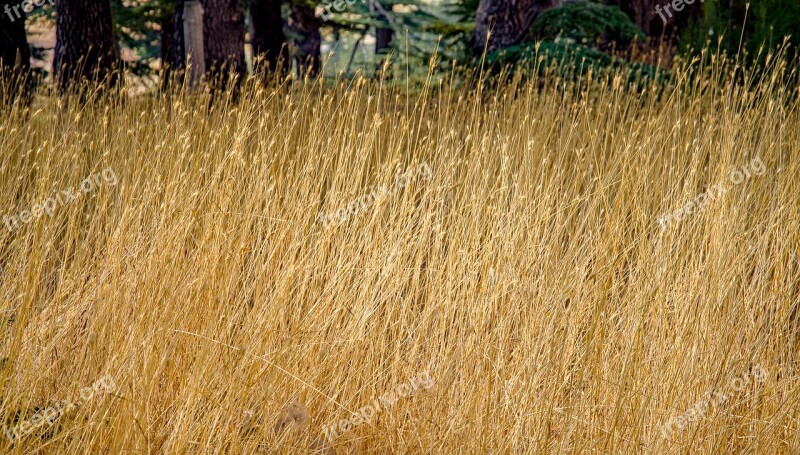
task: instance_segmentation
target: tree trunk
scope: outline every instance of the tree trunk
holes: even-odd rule
[[[171,38],[172,44],[170,51],[167,56],[173,69],[184,69],[186,65],[185,57],[184,22],[184,0],[175,0],[175,8],[173,16],[172,39]]]
[[[375,53],[378,54],[389,48],[392,40],[393,34],[393,30],[390,28],[376,28],[376,36]]]
[[[163,12],[161,24],[161,59],[162,63],[161,84],[162,91],[166,91],[173,82],[181,83],[181,78],[186,65],[185,58],[185,50],[183,20],[184,0],[174,0],[174,10],[170,9]]]
[[[160,22],[161,34],[161,44],[160,55],[162,63],[162,67],[172,66],[172,62],[173,56],[176,52],[175,32],[176,26],[176,18],[174,13],[163,15]]]
[[[231,73],[238,75],[242,79],[246,72],[244,53],[244,18],[239,0],[202,0],[201,3],[204,11],[203,18],[203,28],[205,64],[211,79]]]
[[[654,12],[654,4],[651,4],[651,0],[614,0],[610,3],[617,6],[627,14],[631,20],[641,28],[645,35],[650,36],[650,24],[653,18]]]
[[[393,29],[389,28],[380,28],[376,27],[375,32],[375,55],[378,57],[376,61],[376,74],[380,75],[384,68],[384,66],[387,60],[382,54],[391,47],[391,43],[393,35]]]
[[[474,30],[472,47],[473,53],[476,57],[481,55],[486,47],[487,53],[519,43],[536,17],[547,9],[561,5],[562,0],[480,0],[476,15],[476,25]],[[491,34],[487,40],[487,33],[491,28]]]
[[[161,47],[160,51],[161,65],[161,90],[167,89],[176,69],[181,67],[174,64],[173,59],[176,52],[175,30],[176,28],[176,16],[175,11],[162,11],[162,15],[160,23],[161,31]]]
[[[184,42],[186,53],[187,66],[189,67],[189,85],[193,90],[198,88],[201,81],[206,73],[206,67],[204,47],[204,34],[203,30],[204,18],[204,12],[200,3],[195,0],[185,2],[184,7],[184,19],[183,23],[184,35]],[[213,78],[211,82],[216,84],[222,82],[221,78]],[[220,69],[224,71],[227,67],[225,63]]]
[[[118,76],[116,71],[119,63],[117,49],[113,33],[111,12],[109,0],[56,0],[56,44],[54,54],[53,69],[57,84],[62,90],[68,87],[71,83],[83,80],[104,81],[114,84]]]
[[[0,8],[2,8],[0,20],[0,81],[11,81],[5,86],[0,88],[0,101],[12,100],[20,93],[25,100],[30,93],[30,50],[28,46],[25,29],[25,12],[18,8],[19,17],[14,13],[13,6],[20,4],[15,0],[0,0]]]
[[[308,75],[313,77],[318,74],[320,66],[320,54],[321,36],[319,30],[321,23],[320,19],[315,16],[314,9],[309,7],[295,4],[292,7],[289,25],[290,29],[297,37],[294,42],[295,58],[299,74],[302,76]]]
[[[283,29],[283,21],[281,15],[281,0],[249,0],[251,20],[253,26],[252,45],[254,61],[255,66],[258,55],[262,57],[264,68],[270,72],[280,70],[282,75],[286,74],[290,66],[286,44],[286,39]]]

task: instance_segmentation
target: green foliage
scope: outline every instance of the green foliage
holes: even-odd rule
[[[574,43],[570,40],[559,39],[554,41],[544,41],[534,44],[530,43],[513,46],[487,55],[486,61],[496,73],[503,67],[511,67],[511,74],[521,68],[535,70],[539,76],[552,75],[568,80],[579,81],[586,77],[590,70],[598,76],[621,74],[626,75],[626,82],[642,87],[653,81],[663,83],[671,78],[669,73],[658,67],[641,63],[632,63],[609,55],[592,47]]]
[[[175,0],[110,0],[113,27],[116,39],[120,47],[128,49],[134,52],[138,59],[128,63],[128,69],[138,75],[150,73],[150,64],[156,59],[160,57],[161,44],[160,25],[164,17],[174,14]],[[55,28],[55,18],[56,10],[47,3],[40,7],[35,8],[28,16],[29,23],[33,21]],[[33,47],[32,50],[34,58],[41,60],[46,58],[45,49]]]
[[[597,46],[601,48],[606,48],[612,43],[623,47],[644,36],[640,29],[617,7],[586,1],[578,1],[545,11],[532,24],[524,41],[531,42],[542,40],[552,41],[558,38],[566,38],[580,44]]]
[[[530,43],[515,45],[486,55],[487,64],[498,66],[510,64],[534,64],[541,62],[540,66],[544,67],[557,65],[579,72],[584,72],[593,66],[607,66],[612,63],[612,59],[609,55],[590,47],[559,39],[555,41],[545,41],[534,44]]]
[[[506,67],[506,73],[513,73],[521,69],[533,70],[540,76],[554,76],[583,84],[590,71],[597,80],[622,74],[627,82],[641,88],[652,81],[663,82],[670,78],[669,73],[658,67],[641,63],[632,63],[602,51],[613,46],[623,48],[644,37],[640,29],[617,7],[586,1],[579,1],[546,11],[535,20],[522,43],[487,55],[486,61],[495,73]]]
[[[137,61],[129,62],[129,67],[134,73],[143,74],[148,73],[152,62],[160,57],[161,41],[160,27],[163,20],[174,14],[175,0],[110,0],[115,34],[119,44],[132,50],[138,57]]]
[[[446,14],[442,7],[432,5],[423,0],[381,0],[379,4],[381,8],[370,9],[369,0],[355,2],[345,7],[344,11],[338,12],[332,7],[333,18],[322,25],[333,27],[336,36],[339,30],[351,30],[359,35],[381,28],[392,29],[394,33],[390,48],[384,52],[393,54],[391,60],[399,73],[405,73],[407,68],[413,77],[424,77],[426,69],[432,55],[436,54],[439,59],[451,59],[461,57],[462,39],[467,29],[471,30],[472,25],[458,22]],[[372,74],[374,66],[386,56],[378,54],[372,62],[364,62],[368,66],[373,65],[373,68],[367,68],[366,74]]]
[[[441,5],[437,20],[432,22],[427,26],[429,31],[442,37],[443,44],[440,54],[446,62],[454,60],[462,64],[468,64],[472,59],[470,43],[475,25],[475,14],[479,4],[479,0],[446,0]]]
[[[789,36],[789,48],[795,53],[800,47],[800,2],[796,0],[723,0],[719,2],[704,2],[702,18],[691,23],[681,34],[678,44],[682,52],[694,53],[708,44],[715,46],[719,43],[720,49],[734,56],[739,52],[741,39],[741,48],[744,59],[751,62],[763,62],[764,53],[758,53],[761,47],[773,49],[783,44],[784,36]],[[750,3],[749,12],[746,3]]]

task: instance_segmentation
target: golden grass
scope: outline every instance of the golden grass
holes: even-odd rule
[[[718,58],[713,64],[680,68],[675,86],[639,94],[617,81],[574,91],[565,81],[517,79],[492,91],[434,79],[415,95],[396,85],[360,79],[326,87],[314,81],[266,87],[247,82],[237,102],[175,92],[169,97],[125,99],[105,97],[94,103],[40,96],[29,111],[5,108],[0,119],[0,216],[16,216],[60,190],[76,189],[87,176],[111,167],[118,185],[105,184],[12,232],[0,224],[3,323],[0,418],[11,427],[109,374],[117,385],[12,444],[0,434],[3,450],[13,453],[309,453],[311,446],[329,453],[795,453],[800,452],[797,306],[800,299],[800,121],[797,93],[781,87],[781,60],[759,80],[734,85],[730,63]],[[343,432],[328,445],[321,430],[427,370],[435,384],[378,412],[371,422]],[[702,210],[663,232],[656,221],[758,156],[767,170],[730,190]],[[431,180],[416,180],[338,226],[324,228],[317,217],[345,206],[376,185],[391,186],[398,170],[428,164]],[[759,366],[768,373],[665,440],[659,427]]]

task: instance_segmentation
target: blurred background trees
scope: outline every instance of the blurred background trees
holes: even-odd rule
[[[17,19],[11,7],[17,3],[13,0],[0,0],[0,7],[3,11],[0,20],[0,79],[15,79],[9,86],[9,93],[0,93],[0,103],[4,103],[20,93],[26,98],[28,94],[28,84],[30,73],[30,51],[27,41],[24,24],[25,14],[21,11],[21,18]],[[12,14],[6,14],[9,10]]]
[[[678,41],[680,50],[686,52],[700,48],[708,41],[719,44],[721,48],[732,54],[736,54],[739,49],[740,37],[744,37],[741,44],[743,53],[750,58],[764,59],[764,54],[759,57],[759,48],[774,48],[782,44],[785,37],[788,37],[789,45],[796,51],[800,45],[800,0],[763,0],[750,2],[748,12],[748,2],[741,0],[721,0],[717,2],[706,2],[698,6],[694,19],[684,27]]]
[[[436,52],[442,69],[453,61],[463,65],[477,65],[485,49],[489,63],[519,64],[544,49],[554,58],[574,58],[576,67],[588,61],[615,66],[627,64],[634,70],[655,73],[659,70],[645,65],[667,67],[675,53],[693,54],[709,44],[735,55],[741,49],[741,58],[757,64],[764,56],[760,49],[781,46],[787,36],[789,52],[794,54],[800,41],[800,3],[796,0],[754,0],[748,5],[744,0],[696,1],[662,19],[655,10],[673,2],[666,0],[202,0],[204,57],[209,79],[232,72],[240,78],[255,70],[268,74],[334,77],[342,71],[347,78],[359,70],[372,77],[384,62],[393,62],[389,70],[408,72],[411,78],[425,73],[430,57]],[[32,0],[25,9],[23,0],[0,0],[0,6],[19,7],[21,18],[3,13],[0,34],[0,59],[5,76],[34,73],[41,84],[55,82],[61,87],[78,80],[101,81],[123,73],[150,91],[160,82],[186,68],[184,0],[58,0],[54,8],[46,0]]]
[[[478,6],[472,46],[474,56],[480,56],[484,49],[488,52],[493,52],[519,43],[536,17],[549,9],[561,6],[563,0],[481,0]]]
[[[321,36],[320,29],[322,22],[315,14],[315,6],[314,2],[301,0],[291,4],[291,12],[289,16],[288,27],[293,40],[293,52],[297,69],[300,75],[316,76],[320,69]]]

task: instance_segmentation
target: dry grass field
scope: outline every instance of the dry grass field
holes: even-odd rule
[[[800,118],[797,92],[782,85],[791,73],[778,58],[764,74],[733,73],[733,62],[717,57],[711,63],[680,66],[671,85],[639,91],[597,75],[582,89],[552,78],[521,78],[497,87],[432,78],[418,90],[394,81],[343,80],[333,86],[312,81],[263,86],[247,81],[237,101],[175,91],[166,97],[101,97],[96,103],[39,95],[29,110],[2,108],[0,119],[0,308],[2,312],[1,451],[15,454],[374,453],[454,454],[495,453],[704,453],[790,454],[800,452]]]

